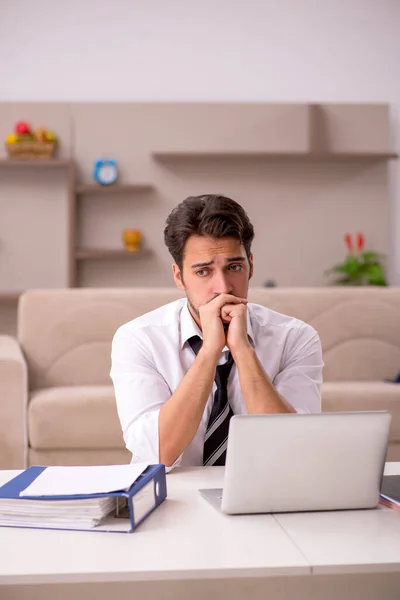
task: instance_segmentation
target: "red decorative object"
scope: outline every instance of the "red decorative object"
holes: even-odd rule
[[[30,127],[28,123],[24,121],[20,121],[16,123],[15,128],[15,133],[22,135],[31,135],[31,131]]]
[[[357,250],[360,252],[362,252],[364,248],[364,237],[362,233],[358,232],[357,235]]]
[[[353,251],[353,247],[352,236],[350,233],[346,233],[344,237],[345,241],[347,247],[349,252],[352,253]]]

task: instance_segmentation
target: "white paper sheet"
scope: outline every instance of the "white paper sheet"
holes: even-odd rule
[[[126,465],[86,466],[70,466],[48,467],[25,489],[20,493],[20,497],[27,496],[38,496],[85,495],[89,494],[104,493],[121,490],[128,490],[138,477],[147,467],[149,463],[135,463]]]

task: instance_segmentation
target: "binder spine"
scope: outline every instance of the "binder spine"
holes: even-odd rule
[[[137,528],[139,524],[147,518],[166,498],[166,483],[165,468],[157,469],[157,470],[148,482],[144,484],[136,494],[129,496],[128,501],[130,518],[132,529],[132,531]]]
[[[136,528],[134,516],[134,511],[133,507],[132,496],[128,496],[128,498],[129,516],[131,527],[130,532],[133,532],[135,529]]]

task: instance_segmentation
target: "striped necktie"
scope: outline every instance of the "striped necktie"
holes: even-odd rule
[[[234,361],[230,352],[226,364],[217,365],[215,380],[217,387],[214,396],[213,404],[205,435],[203,453],[203,466],[220,465],[225,465],[227,444],[229,428],[229,422],[233,412],[228,402],[227,385],[230,372]],[[190,338],[188,342],[196,356],[202,345],[202,339],[196,335]]]

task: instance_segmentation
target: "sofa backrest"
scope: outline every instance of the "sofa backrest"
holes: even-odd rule
[[[112,385],[109,377],[111,340],[116,330],[121,324],[182,296],[181,291],[172,288],[147,288],[35,290],[26,292],[20,297],[18,315],[18,337],[28,363],[31,389],[76,385]],[[400,369],[400,288],[343,288],[339,287],[303,288],[254,288],[249,289],[249,300],[306,321],[317,330],[321,338],[325,364],[324,381],[377,380],[394,377]]]

